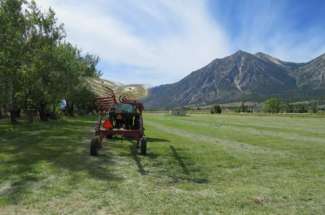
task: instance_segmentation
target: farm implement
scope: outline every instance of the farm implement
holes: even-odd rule
[[[144,109],[143,104],[135,100],[131,100],[126,96],[119,96],[118,100],[117,100],[113,90],[105,86],[105,95],[96,98],[96,103],[98,115],[98,119],[96,123],[95,130],[95,135],[92,139],[90,145],[90,155],[94,156],[98,155],[98,151],[103,147],[103,139],[111,139],[115,137],[120,137],[136,141],[136,145],[138,153],[145,155],[147,151],[147,142],[144,135],[144,131],[142,113]]]

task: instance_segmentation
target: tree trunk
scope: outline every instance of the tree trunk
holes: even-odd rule
[[[66,111],[69,116],[74,116],[74,104],[72,102],[66,101]]]
[[[10,110],[10,120],[12,124],[16,124],[17,122],[17,114],[16,116],[17,112],[16,110]]]
[[[26,112],[28,121],[29,123],[33,123],[33,111],[31,110],[27,110]]]
[[[10,112],[9,110],[10,114],[10,120],[12,124],[16,124],[17,122],[17,108],[15,102],[11,105]]]
[[[2,111],[2,107],[0,105],[0,119],[4,118],[3,117]]]
[[[56,111],[56,105],[57,104],[53,103],[52,110],[52,111],[55,115]]]
[[[13,90],[12,89],[11,94],[9,105],[10,120],[12,124],[16,124],[17,122],[17,105],[15,95]]]
[[[48,118],[46,110],[46,104],[44,103],[40,103],[39,108],[39,112],[40,120],[43,121],[48,121]]]
[[[4,118],[8,118],[8,108],[5,104],[2,108],[3,110],[3,116]]]
[[[52,120],[57,120],[58,118],[56,111],[56,105],[57,104],[53,103],[51,112],[49,114],[49,118]]]
[[[16,110],[16,117],[19,118],[21,117],[21,109],[20,108]]]

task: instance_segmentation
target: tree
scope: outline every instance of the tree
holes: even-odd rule
[[[222,113],[222,109],[220,105],[214,105],[211,109],[211,111],[210,109],[211,114],[221,114]]]
[[[45,14],[41,13],[34,2],[30,8],[29,17],[33,22],[30,40],[32,49],[31,55],[33,59],[28,67],[32,69],[30,77],[30,81],[37,82],[33,90],[29,89],[32,100],[37,107],[42,120],[46,121],[48,115],[55,115],[57,105],[62,99],[66,100],[69,115],[73,115],[77,95],[80,96],[81,92],[85,93],[85,89],[82,89],[83,77],[100,75],[96,68],[99,58],[95,56],[88,54],[83,57],[80,50],[67,42],[61,42],[65,35],[63,26],[58,24],[54,13],[51,9]]]
[[[9,105],[10,117],[12,123],[16,123],[17,114],[18,110],[18,99],[21,88],[22,67],[23,63],[23,59],[25,52],[26,20],[22,10],[23,0],[2,0],[0,3],[0,68],[1,85],[0,88],[2,92],[2,101]]]
[[[25,99],[30,99],[33,107],[34,105],[39,113],[40,119],[47,122],[49,106],[56,104],[61,92],[59,88],[63,71],[59,72],[56,64],[57,58],[57,48],[60,42],[65,36],[63,25],[58,24],[53,10],[49,9],[47,13],[43,13],[39,10],[34,2],[32,2],[29,7],[28,13],[27,15],[30,26],[28,33],[28,50],[29,52],[28,61],[26,61],[26,65],[28,73],[26,78],[27,82],[31,86],[26,88],[26,95]]]
[[[280,99],[275,97],[271,98],[265,101],[263,105],[263,111],[269,113],[279,113],[281,109],[281,105],[282,103]]]
[[[295,112],[298,113],[307,113],[308,112],[308,108],[306,104],[299,104],[295,105],[296,107],[296,108]]]
[[[319,110],[318,106],[318,102],[312,102],[310,105],[310,111],[313,113],[317,113]]]
[[[65,32],[62,24],[58,23],[54,11],[50,9],[46,12],[43,12],[39,9],[34,1],[29,2],[22,0],[0,0],[0,106],[0,110],[4,106],[9,108],[12,123],[15,123],[18,114],[22,108],[32,122],[34,112],[38,112],[41,120],[47,121],[49,115],[55,116],[56,108],[61,100],[66,100],[70,115],[73,115],[74,105],[78,106],[78,109],[87,108],[88,110],[91,106],[86,99],[92,102],[92,96],[94,96],[84,85],[85,77],[98,77],[101,73],[95,68],[100,58],[90,54],[83,55],[78,48],[63,40],[65,37]]]
[[[294,113],[295,109],[293,104],[287,103],[283,104],[283,107],[286,113]]]
[[[97,77],[101,74],[95,69],[99,59],[99,58],[91,55],[87,55],[84,57],[82,57],[81,52],[70,44],[65,42],[58,47],[58,64],[60,71],[64,71],[61,77],[63,79],[60,84],[60,88],[63,93],[61,98],[65,99],[66,103],[66,113],[71,116],[75,115],[74,114],[75,106],[79,106],[79,108],[88,106],[89,109],[89,104],[87,98],[91,103],[95,97],[90,91],[85,84],[85,77]]]
[[[240,113],[251,112],[248,107],[245,103],[246,102],[241,102],[240,106],[235,109],[235,113],[236,112]]]

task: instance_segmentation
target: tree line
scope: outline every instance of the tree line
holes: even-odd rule
[[[217,104],[213,105],[210,109],[210,113],[213,114],[220,114],[223,110],[224,109],[228,109],[226,110],[241,113],[263,112],[268,113],[316,113],[323,110],[319,106],[320,101],[315,101],[301,102],[291,103],[280,99],[280,98],[276,97],[272,97],[260,104],[254,104],[248,105],[244,103],[246,102],[241,102],[239,106],[232,106],[222,107],[221,105]]]
[[[271,98],[270,98],[263,103],[263,111],[269,113],[315,113],[319,112],[319,102],[317,101],[290,103],[283,101],[279,98],[275,97]]]
[[[92,100],[94,97],[85,84],[84,80],[88,77],[100,77],[100,72],[95,68],[100,58],[90,54],[82,54],[81,50],[70,43],[66,39],[66,34],[63,24],[59,23],[53,10],[42,11],[34,1],[30,2],[23,0],[0,0],[0,117],[6,113],[9,113],[11,122],[16,123],[21,112],[24,112],[32,122],[34,116],[39,116],[40,120],[47,121],[49,117],[55,118],[61,102],[65,101],[65,110],[67,114],[73,115],[76,109],[83,110],[92,109]]]

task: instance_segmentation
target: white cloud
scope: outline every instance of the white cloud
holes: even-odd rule
[[[317,57],[325,52],[324,30],[323,26],[317,27],[316,23],[301,22],[301,17],[292,16],[294,9],[292,2],[284,1],[265,0],[263,1],[254,1],[250,4],[247,4],[247,1],[235,1],[236,7],[241,8],[235,15],[240,18],[236,26],[231,26],[231,28],[235,28],[238,30],[235,37],[232,42],[232,50],[243,49],[253,53],[258,52],[265,52],[283,60],[298,62],[305,62]],[[305,14],[299,13],[300,16],[304,15],[309,18],[314,15],[306,9]],[[228,20],[232,18],[230,14],[230,17],[222,17]],[[303,26],[297,27],[297,24]]]
[[[79,46],[82,50],[99,55],[104,63],[111,65],[109,70],[104,70],[104,77],[127,82],[142,82],[153,85],[163,83],[173,82],[183,77],[192,71],[198,69],[217,57],[222,57],[229,52],[229,43],[222,29],[208,14],[205,1],[189,0],[158,0],[154,1],[146,0],[133,1],[129,0],[122,1],[108,0],[81,1],[65,0],[37,0],[38,4],[45,8],[51,7],[55,10],[60,21],[64,23],[68,36],[69,41]],[[121,71],[125,66],[135,68],[134,73]]]
[[[245,50],[253,53],[262,51],[284,60],[302,62],[307,61],[325,52],[324,37],[324,31],[322,27],[307,26],[302,33],[293,28],[296,20],[292,17],[288,20],[287,13],[291,6],[287,1],[275,1],[271,0],[246,2],[248,1],[231,1],[228,7],[220,7],[230,2],[220,1],[212,1],[220,8],[226,8],[225,11],[213,11],[215,17],[210,17],[211,11],[206,0],[91,0],[37,0],[38,4],[45,8],[51,7],[55,10],[60,21],[64,23],[68,34],[68,40],[77,45],[84,51],[92,53],[101,57],[102,61],[101,67],[105,78],[126,83],[143,83],[153,85],[177,81],[191,72],[204,66],[215,58],[227,55],[239,49]],[[236,21],[230,25],[226,26],[227,21]]]

